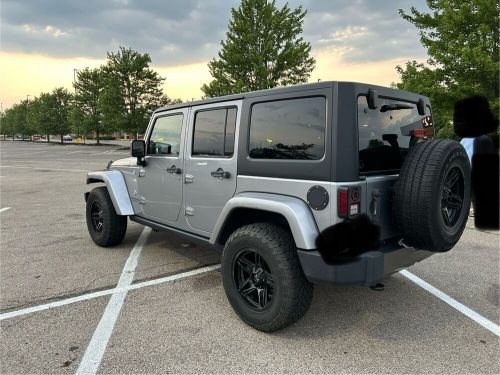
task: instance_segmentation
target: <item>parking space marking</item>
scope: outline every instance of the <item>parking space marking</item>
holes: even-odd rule
[[[68,305],[117,293],[165,283],[169,283],[212,271],[219,269],[222,265],[218,264],[200,268],[185,272],[173,275],[141,282],[124,287],[108,289],[103,290],[65,299],[23,309],[7,312],[0,315],[0,321],[12,318],[26,315],[38,312]]]
[[[121,311],[128,290],[113,293],[97,327],[89,343],[77,370],[75,374],[96,374],[101,361],[114,328],[117,319]],[[146,242],[152,230],[148,227],[145,227],[133,248],[126,262],[119,279],[117,288],[129,286],[133,281],[139,257]]]
[[[0,214],[1,213],[10,209],[12,207],[4,207],[6,208],[1,208],[0,210]]]
[[[471,309],[457,301],[443,292],[428,283],[412,273],[407,270],[401,270],[399,273],[438,298],[487,329],[496,335],[500,337],[500,326],[494,323]]]
[[[88,173],[90,171],[86,170],[72,169],[52,168],[46,168],[30,167],[24,166],[0,165],[0,168],[7,168],[26,169],[38,170],[55,171],[75,172],[84,172]]]

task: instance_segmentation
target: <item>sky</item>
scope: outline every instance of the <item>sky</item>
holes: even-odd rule
[[[148,53],[152,60],[151,66],[166,78],[164,90],[169,97],[185,100],[198,99],[203,95],[199,87],[212,80],[206,64],[216,56],[227,31],[231,8],[238,6],[239,0],[0,0],[0,103],[4,110],[19,101],[62,86],[71,90],[75,69],[101,66],[105,61],[107,51],[116,52],[120,46],[130,47],[142,53]],[[316,67],[308,81],[327,80],[356,81],[388,86],[399,79],[394,66],[402,65],[409,60],[426,61],[426,53],[420,43],[417,29],[398,15],[399,8],[408,11],[412,5],[420,10],[428,10],[425,0],[288,0],[291,8],[301,5],[308,10],[303,27],[303,38],[312,44],[311,54],[316,60]],[[281,8],[286,1],[276,0],[276,5]]]

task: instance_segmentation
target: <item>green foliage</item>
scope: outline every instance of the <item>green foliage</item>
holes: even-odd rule
[[[70,111],[70,107],[73,100],[73,95],[64,88],[55,88],[50,95],[51,103],[50,107],[49,112],[52,134],[59,134],[60,136],[61,144],[63,141],[63,135],[69,133],[71,130],[69,119]]]
[[[131,49],[121,47],[117,53],[108,53],[108,59],[106,65],[102,68],[105,85],[104,91],[99,101],[99,108],[103,115],[103,122],[106,127],[134,133],[140,133],[144,132],[153,111],[163,104],[164,96],[161,87],[165,79],[149,67],[151,60],[149,54],[141,54]]]
[[[6,132],[3,134],[19,134],[23,136],[28,136],[36,133],[35,127],[32,127],[28,121],[28,112],[30,107],[30,103],[27,99],[15,104],[11,107],[6,110],[2,127],[2,132]]]
[[[92,69],[87,68],[77,71],[76,81],[74,83],[75,93],[75,100],[70,113],[70,121],[72,130],[77,133],[90,134],[88,133],[95,132],[98,144],[102,125],[102,115],[99,106],[100,96],[104,89],[103,71],[99,68]]]
[[[218,54],[219,59],[214,59],[208,64],[213,80],[207,85],[203,85],[201,89],[209,97],[220,96],[229,94],[275,87],[306,82],[315,66],[315,59],[310,57],[311,45],[301,37],[303,20],[307,12],[300,6],[292,10],[287,3],[281,10],[276,7],[275,1],[259,0],[242,0],[240,6],[231,10],[232,18],[229,24],[226,41],[221,41],[221,50]]]
[[[405,67],[396,67],[402,82],[394,85],[398,88],[421,93],[431,98],[438,137],[445,138],[454,137],[452,124],[453,106],[457,99],[476,94],[487,96],[494,114],[498,113],[500,107],[499,92],[499,18],[500,6],[498,0],[426,0],[431,13],[422,13],[412,7],[409,13],[400,10],[401,16],[419,29],[421,43],[426,48],[429,57],[426,64],[419,64],[415,61],[407,62]]]

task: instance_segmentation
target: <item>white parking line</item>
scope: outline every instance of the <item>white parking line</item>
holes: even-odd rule
[[[35,167],[19,166],[14,166],[0,165],[0,168],[7,168],[26,169],[38,170],[55,171],[75,172],[90,172],[87,170],[73,169],[53,168],[39,168]]]
[[[1,208],[0,210],[0,214],[1,213],[10,209],[12,207],[4,207],[6,208]]]
[[[137,283],[124,287],[118,287],[85,294],[78,296],[65,299],[23,309],[12,311],[6,313],[0,314],[0,321],[29,314],[64,306],[79,302],[97,298],[104,296],[126,291],[138,289],[145,287],[176,281],[216,270],[220,268],[220,264],[205,267],[186,272],[160,278]]]
[[[93,335],[91,340],[88,345],[83,357],[75,374],[96,374],[107,346],[109,340],[114,329],[114,326],[122,308],[128,290],[113,293],[109,302]],[[140,254],[151,232],[151,228],[145,227],[133,248],[126,262],[117,285],[118,288],[129,286],[133,281]]]
[[[496,335],[500,337],[500,326],[494,323],[471,309],[457,301],[443,292],[428,283],[412,273],[406,270],[399,271],[399,273],[429,292],[449,305],[487,329]]]

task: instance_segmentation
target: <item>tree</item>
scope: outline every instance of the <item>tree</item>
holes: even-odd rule
[[[226,41],[221,41],[221,49],[218,54],[219,59],[212,59],[208,66],[213,79],[209,84],[203,85],[201,89],[207,97],[211,97],[306,82],[315,66],[315,59],[309,56],[312,46],[301,37],[303,20],[307,12],[300,6],[292,10],[287,5],[280,9],[276,8],[275,0],[269,2],[265,0],[242,0],[239,7],[231,9],[232,18],[229,23]]]
[[[129,48],[120,47],[117,53],[108,53],[106,66],[103,66],[104,88],[99,100],[99,108],[103,116],[103,122],[107,127],[134,133],[140,133],[144,132],[152,112],[157,108],[162,105],[165,98],[161,88],[165,79],[149,67],[151,60],[149,54],[142,54]]]
[[[48,113],[49,119],[49,124],[51,131],[50,133],[59,134],[61,143],[63,143],[63,136],[71,131],[69,116],[73,97],[71,93],[64,88],[55,88],[50,95],[48,99],[49,101]]]
[[[99,139],[102,129],[102,114],[99,105],[100,96],[104,89],[104,78],[102,69],[98,68],[92,69],[86,68],[77,72],[77,78],[74,84],[75,92],[76,91],[74,105],[71,110],[70,117],[71,127],[78,133],[82,132],[84,133],[95,132],[96,141],[99,145]]]
[[[21,134],[23,140],[26,135],[30,136],[35,133],[34,129],[28,121],[28,112],[31,104],[28,100],[24,100],[8,108],[5,112],[5,122],[6,132],[12,133],[13,137],[16,134]]]
[[[15,134],[14,128],[12,122],[12,116],[10,116],[10,112],[8,109],[5,111],[0,112],[0,134],[3,134],[3,139],[5,140],[8,135],[12,135],[12,140],[14,140],[14,132]]]
[[[498,0],[427,0],[430,13],[422,13],[411,6],[409,14],[400,9],[401,16],[420,30],[420,41],[427,51],[429,57],[426,64],[420,64],[415,61],[408,61],[405,67],[396,66],[402,82],[394,85],[398,88],[418,92],[430,97],[433,103],[433,109],[438,137],[453,137],[452,118],[454,104],[458,99],[478,93],[487,97],[494,113],[498,113],[500,107],[499,92],[499,34],[498,30],[500,6]]]

